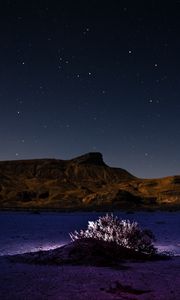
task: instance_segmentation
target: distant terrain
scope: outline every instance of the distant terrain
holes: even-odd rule
[[[141,179],[134,176],[125,170],[120,168],[113,168],[106,165],[103,160],[102,153],[92,152],[70,160],[46,159],[40,159],[12,161],[4,161],[0,162],[0,209],[22,209],[71,211],[82,210],[113,210],[117,209],[128,210],[140,210],[144,209],[151,210],[159,209],[166,210],[175,210],[180,209],[180,176],[172,176],[159,179]]]

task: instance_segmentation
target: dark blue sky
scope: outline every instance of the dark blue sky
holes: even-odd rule
[[[180,174],[180,54],[180,1],[147,1],[12,1],[0,4],[0,28],[1,36],[0,59],[0,160],[22,159],[52,157],[66,159],[92,151],[99,151],[103,153],[104,159],[109,165],[123,167],[138,177],[158,177],[176,174]]]

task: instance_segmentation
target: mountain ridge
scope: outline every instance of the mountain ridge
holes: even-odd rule
[[[98,152],[91,152],[68,160],[53,159],[36,159],[5,161],[0,161],[0,209],[42,209],[73,210],[103,210],[124,209],[128,210],[141,209],[180,209],[180,176],[178,175],[155,179],[142,179],[134,176],[124,169],[111,167],[104,162],[102,154]]]

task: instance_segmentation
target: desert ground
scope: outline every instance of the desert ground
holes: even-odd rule
[[[9,262],[5,257],[1,257],[0,262],[0,299],[7,300],[49,300],[82,300],[86,299],[91,300],[132,299],[137,299],[150,300],[154,299],[161,300],[180,300],[180,257],[174,257],[168,261],[140,262],[126,262],[120,269],[114,269],[107,267],[77,266],[58,266],[36,265],[30,264]]]

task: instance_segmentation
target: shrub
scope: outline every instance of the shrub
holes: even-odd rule
[[[111,215],[106,214],[106,215],[98,218],[95,222],[91,221],[88,222],[88,228],[85,230],[75,231],[74,233],[70,233],[70,236],[73,242],[78,239],[88,238],[106,241],[107,242],[111,242],[115,243],[120,246],[127,248],[132,249],[139,252],[152,255],[156,253],[156,249],[153,244],[155,240],[153,233],[149,230],[142,230],[137,222],[130,222],[130,220],[126,220],[118,219],[118,216],[114,217],[112,213]]]

